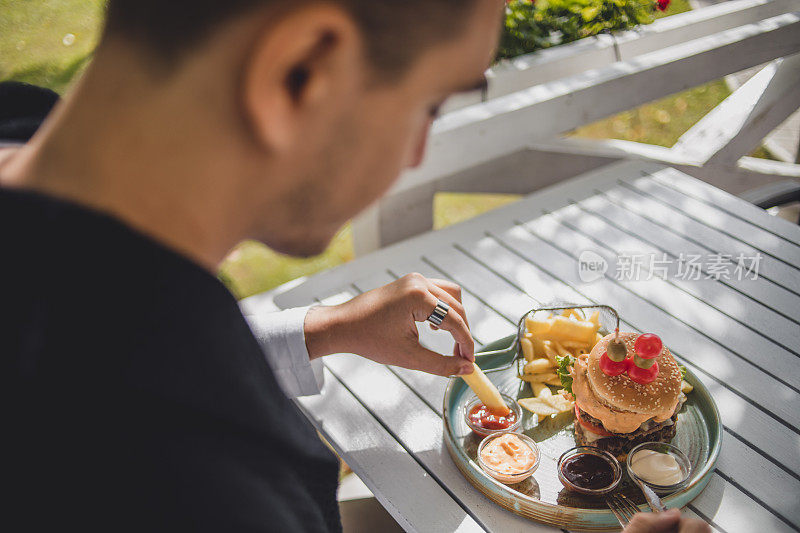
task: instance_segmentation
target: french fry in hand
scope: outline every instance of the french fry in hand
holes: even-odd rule
[[[524,365],[524,373],[527,374],[543,373],[555,367],[548,359],[544,358],[539,359],[535,359],[530,361]]]
[[[588,321],[593,323],[594,324],[599,328],[599,311],[596,310],[591,316],[588,320]]]
[[[560,380],[555,373],[541,373],[537,374],[525,374],[517,376],[524,381],[532,383],[548,383],[548,381],[552,381],[558,379],[560,385]]]
[[[520,341],[521,348],[526,361],[531,362],[535,359],[534,347],[531,341],[527,338],[523,337]]]
[[[460,376],[467,384],[481,401],[493,414],[506,415],[511,411],[501,396],[495,385],[491,382],[477,365],[473,362],[473,373]]]

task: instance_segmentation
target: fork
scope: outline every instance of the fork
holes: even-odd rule
[[[605,500],[610,509],[619,522],[622,528],[626,527],[630,522],[634,514],[640,512],[640,509],[628,498],[623,494],[616,493],[606,497]]]

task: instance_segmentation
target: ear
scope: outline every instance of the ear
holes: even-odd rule
[[[364,63],[360,33],[351,17],[337,6],[318,4],[290,11],[264,28],[256,38],[251,54],[245,62],[242,93],[244,111],[259,143],[269,150],[286,150],[301,137],[303,128],[308,127],[311,120],[323,120],[334,104],[351,95],[363,76]]]

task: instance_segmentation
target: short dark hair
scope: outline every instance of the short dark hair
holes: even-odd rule
[[[268,7],[284,9],[313,4],[312,0],[108,0],[106,34],[122,36],[144,46],[165,60],[175,59],[213,33],[215,29],[234,17],[259,8]],[[466,13],[472,6],[475,0],[330,0],[326,2],[342,6],[353,18],[363,33],[371,63],[379,70],[391,72],[402,70],[425,48],[454,36],[462,28]]]

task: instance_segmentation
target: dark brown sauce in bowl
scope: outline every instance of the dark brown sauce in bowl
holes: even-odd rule
[[[597,490],[605,488],[612,484],[614,480],[614,474],[612,466],[608,461],[601,457],[593,454],[581,453],[567,459],[562,465],[562,470],[564,475],[570,482],[579,487],[592,490]]]
[[[612,491],[618,486],[622,476],[621,466],[613,455],[596,447],[590,446],[578,446],[567,451],[559,458],[558,465],[559,480],[569,490],[589,495],[601,495]]]

